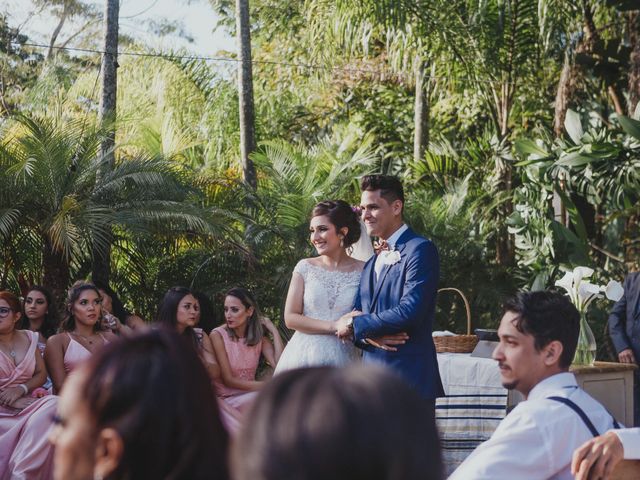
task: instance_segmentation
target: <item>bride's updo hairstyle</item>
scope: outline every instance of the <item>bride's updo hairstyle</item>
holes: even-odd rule
[[[346,227],[348,230],[343,242],[343,247],[349,247],[359,240],[361,233],[361,227],[358,214],[354,212],[349,204],[342,200],[330,200],[320,202],[313,208],[311,217],[322,216],[327,216],[329,220],[335,227],[338,234],[341,229]]]

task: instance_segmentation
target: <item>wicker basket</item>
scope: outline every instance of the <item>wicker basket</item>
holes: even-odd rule
[[[434,345],[435,343],[436,352],[441,353],[467,353],[472,352],[478,342],[478,337],[471,334],[471,313],[469,303],[463,292],[455,288],[450,287],[438,289],[438,293],[445,291],[453,291],[458,293],[463,299],[466,311],[467,319],[467,335],[443,336],[437,336],[433,337]]]

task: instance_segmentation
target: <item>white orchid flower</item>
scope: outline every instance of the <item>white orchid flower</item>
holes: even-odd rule
[[[569,293],[571,293],[573,287],[573,283],[574,277],[572,272],[567,271],[563,277],[555,282],[555,286],[558,286],[563,288]]]
[[[587,278],[591,276],[594,272],[594,270],[590,268],[580,266],[573,269],[573,275],[574,281],[576,286],[579,285],[583,278]]]
[[[578,296],[580,301],[581,307],[577,308],[582,311],[586,311],[586,309],[594,299],[601,297],[600,293],[601,287],[588,282],[584,282],[579,285],[578,291]]]
[[[624,290],[620,282],[614,280],[610,280],[606,286],[607,287],[602,287],[602,289],[609,300],[616,301],[620,300],[624,294]]]

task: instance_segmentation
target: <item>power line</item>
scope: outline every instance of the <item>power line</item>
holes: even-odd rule
[[[392,72],[392,71],[334,67],[323,65],[319,65],[299,63],[252,59],[251,64],[282,66],[312,70],[319,70],[349,73],[357,73],[381,76],[387,76],[406,79],[410,78],[409,74],[402,72]],[[160,58],[172,60],[195,60],[232,63],[237,64],[241,61],[235,58],[192,55],[183,55],[159,53],[120,51],[116,55],[139,57]],[[10,42],[15,46],[24,46],[47,49],[51,48],[57,50],[105,55],[107,53],[101,50],[86,48],[56,46],[52,46],[35,43],[26,43]],[[424,79],[429,79],[450,81],[452,79],[447,76],[429,75],[425,75]],[[502,82],[476,79],[475,82],[495,85],[497,83],[508,83],[512,84],[516,82]]]
[[[332,67],[319,65],[263,60],[252,60],[253,64],[281,65],[290,67],[320,70],[328,70],[357,73],[364,73],[382,75],[386,73],[398,76],[405,76],[405,73],[399,73],[387,72],[380,70],[369,70],[363,69]],[[223,57],[217,57],[193,55],[185,55],[167,54],[144,52],[137,52],[119,51],[117,55],[127,56],[144,57],[161,58],[177,60],[192,60],[213,61],[235,63],[239,63],[238,59]],[[107,52],[95,49],[72,47],[63,47],[53,46],[52,49],[76,52],[99,54],[103,55]],[[12,42],[14,45],[41,48],[51,48],[47,45],[32,43],[22,43]]]

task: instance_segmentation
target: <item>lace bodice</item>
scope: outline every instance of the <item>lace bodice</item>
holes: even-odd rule
[[[321,320],[331,321],[336,320],[353,309],[355,298],[359,286],[361,270],[349,272],[329,271],[321,267],[316,266],[305,260],[300,260],[293,271],[301,275],[304,281],[303,314],[309,317]]]

